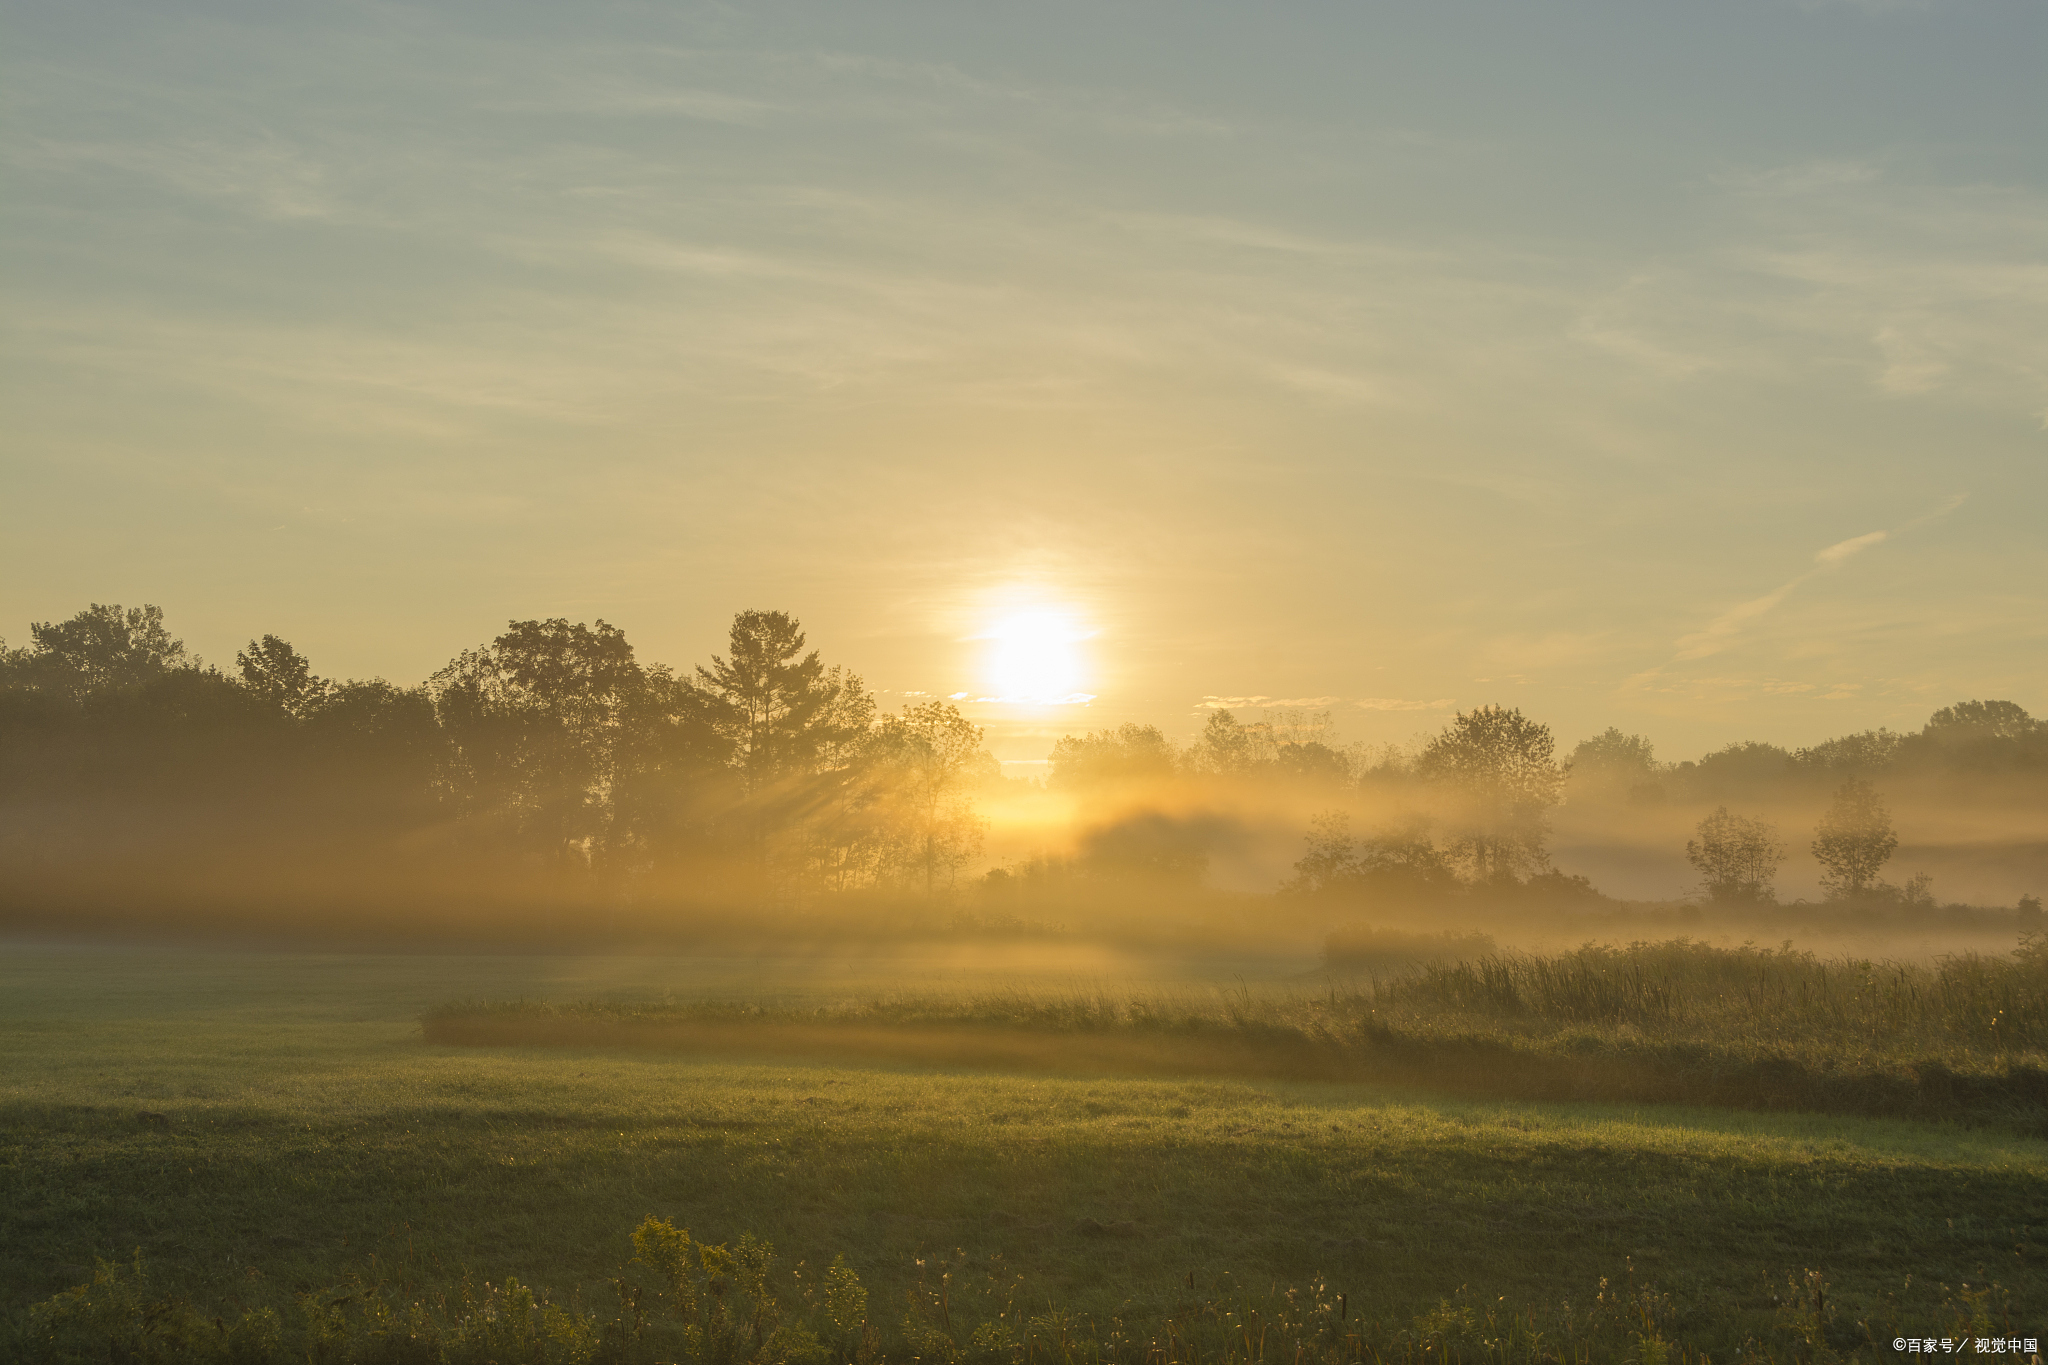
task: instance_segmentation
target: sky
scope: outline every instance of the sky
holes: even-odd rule
[[[1796,745],[1879,725],[1915,729],[1937,705],[1998,696],[2048,714],[2048,8],[2035,1],[1603,3],[578,4],[6,3],[0,17],[0,636],[99,602],[156,602],[199,654],[224,665],[253,634],[281,634],[326,674],[416,681],[517,618],[608,619],[651,661],[702,661],[740,608],[787,609],[884,704],[957,696],[1006,760],[1042,759],[1053,735],[1139,720],[1185,739],[1214,706],[1329,708],[1343,739],[1400,743],[1482,702],[1522,707],[1570,744],[1613,724],[1682,759],[1742,738]]]

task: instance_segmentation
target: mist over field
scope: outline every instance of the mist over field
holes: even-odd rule
[[[1528,943],[1691,933],[1793,939],[1889,934],[1895,948],[1976,947],[2040,927],[2038,887],[2048,883],[2048,728],[2012,701],[1960,700],[1911,733],[1871,730],[1792,751],[1752,740],[1680,762],[1660,761],[1650,740],[1611,728],[1564,747],[1541,720],[1495,704],[1472,708],[1413,746],[1345,744],[1328,711],[1212,709],[1186,739],[1137,723],[1061,736],[1039,776],[1009,777],[954,701],[928,699],[885,712],[854,670],[823,659],[788,613],[745,611],[707,662],[679,668],[640,660],[624,632],[602,621],[527,620],[456,656],[423,683],[327,679],[276,634],[252,638],[228,671],[193,659],[156,609],[96,605],[65,621],[39,623],[0,663],[6,916],[18,929],[242,932],[281,940],[596,947],[989,934],[1301,954],[1335,931],[1458,927]]]

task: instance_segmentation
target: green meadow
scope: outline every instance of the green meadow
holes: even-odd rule
[[[2018,1127],[1675,1105],[1493,1099],[1425,1084],[992,1070],[927,1061],[636,1050],[584,1045],[461,1046],[425,1041],[422,1014],[455,1000],[749,1001],[788,1012],[852,998],[1000,990],[1018,998],[1115,987],[1251,1000],[1297,992],[1308,963],[906,953],[848,960],[331,955],[12,943],[0,955],[0,1282],[14,1352],[59,1356],[46,1303],[100,1274],[99,1298],[175,1306],[193,1323],[275,1313],[278,1359],[416,1358],[307,1333],[321,1310],[337,1321],[373,1300],[437,1314],[443,1330],[514,1280],[593,1320],[620,1318],[623,1291],[648,1278],[629,1235],[652,1215],[711,1244],[772,1243],[766,1281],[784,1321],[810,1323],[818,1359],[1278,1358],[1247,1323],[1290,1322],[1339,1357],[1431,1359],[1891,1358],[1894,1336],[2048,1335],[2048,1143]],[[866,1289],[866,1325],[838,1338],[822,1298],[835,1257]],[[620,1357],[667,1358],[657,1332]]]

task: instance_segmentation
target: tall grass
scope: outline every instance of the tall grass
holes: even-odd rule
[[[1900,1047],[1981,1059],[2048,1046],[2048,940],[2032,939],[2008,957],[1956,954],[1929,964],[1819,958],[1793,949],[1719,948],[1683,940],[1621,948],[1591,945],[1562,955],[1493,954],[1458,962],[1429,962],[1349,990],[1349,1007],[1439,1017],[1448,1014],[1543,1025],[1625,1025],[1661,1036],[1893,1050]]]
[[[2009,956],[1956,955],[1928,964],[1829,959],[1787,949],[1724,948],[1683,940],[1544,955],[1495,951],[1461,961],[1424,960],[1334,977],[1316,989],[1191,993],[1084,990],[854,998],[799,1009],[740,1002],[464,1002],[435,1008],[422,1019],[428,1041],[471,1045],[562,1044],[777,1053],[1046,1070],[1258,1075],[1384,1080],[1527,1098],[1654,1100],[1994,1121],[2040,1131],[2048,1121],[2048,941],[2033,938]]]

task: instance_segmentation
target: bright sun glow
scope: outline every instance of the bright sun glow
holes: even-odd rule
[[[987,667],[996,695],[988,700],[1047,705],[1066,704],[1090,699],[1078,690],[1084,682],[1084,661],[1078,644],[1090,635],[1071,616],[1055,611],[1028,611],[1007,617],[984,633],[991,644]]]

